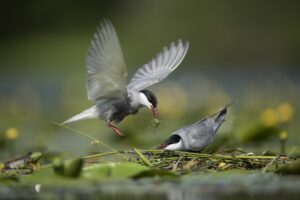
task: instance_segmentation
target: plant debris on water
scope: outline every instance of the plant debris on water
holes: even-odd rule
[[[214,183],[219,184],[224,184],[224,177],[229,174],[225,180],[233,180],[238,177],[241,183],[249,177],[244,175],[251,170],[258,178],[262,174],[270,175],[274,177],[284,175],[295,175],[300,174],[300,162],[296,157],[284,154],[273,154],[267,151],[263,153],[257,153],[247,152],[237,149],[229,149],[220,151],[215,153],[172,151],[152,149],[140,149],[136,148],[124,151],[117,150],[101,141],[73,128],[62,126],[84,137],[95,145],[104,147],[106,149],[95,154],[65,160],[60,157],[53,157],[47,161],[42,158],[47,157],[47,152],[43,153],[37,152],[29,153],[19,157],[10,159],[0,164],[0,183],[8,188],[13,184],[20,187],[24,186],[28,187],[34,185],[35,191],[43,193],[43,188],[53,189],[60,187],[66,189],[74,187],[80,187],[80,189],[89,188],[96,183],[102,186],[96,189],[103,188],[103,182],[110,187],[115,188],[119,181],[126,181],[128,184],[123,184],[124,187],[131,187],[131,184],[141,186],[135,180],[147,181],[154,186],[156,181],[159,180],[165,183],[171,183],[175,182],[183,187],[186,184],[191,184],[195,180],[200,184],[207,184],[207,180],[212,180],[213,176],[217,175],[218,177]],[[54,124],[61,126],[59,123]],[[239,175],[241,171],[243,175]]]
[[[213,154],[209,154],[193,152],[170,151],[160,150],[140,150],[136,149],[133,151],[125,151],[109,152],[101,154],[98,154],[87,156],[85,158],[86,163],[102,162],[113,159],[115,158],[115,155],[121,154],[127,156],[131,162],[135,162],[144,165],[154,168],[163,169],[175,169],[179,171],[194,170],[206,170],[211,169],[215,170],[238,169],[252,170],[265,168],[269,164],[276,165],[290,163],[293,159],[286,156],[275,156],[265,155],[261,153],[256,154],[252,153],[247,153],[239,151],[234,151],[229,153],[221,154],[217,153]]]
[[[233,150],[221,154],[219,153],[211,154],[192,152],[171,151],[159,150],[144,150],[135,148],[134,150],[124,151],[114,151],[91,155],[79,158],[80,161],[84,161],[84,166],[91,166],[95,164],[108,163],[115,163],[130,162],[145,166],[153,169],[177,171],[181,173],[187,173],[192,170],[195,171],[200,171],[211,170],[222,171],[230,169],[234,169],[253,170],[262,169],[262,173],[265,173],[269,169],[275,172],[287,172],[286,168],[292,168],[294,172],[299,172],[299,165],[292,165],[293,160],[300,161],[287,156],[265,155],[261,153],[253,154],[255,153],[246,153],[239,150]],[[2,168],[1,172],[10,175],[17,175],[25,171],[23,169],[28,169],[25,174],[27,174],[39,169],[39,168],[31,166],[38,166],[38,161],[42,154],[37,152],[12,160],[5,162]],[[74,168],[79,169],[74,171],[72,166],[76,164],[78,159],[67,161],[66,165],[61,159],[58,165],[58,162],[56,158],[52,164],[53,169],[56,173],[61,175],[65,173],[68,168],[73,169],[72,174],[78,175],[83,163]],[[39,155],[37,159],[31,159],[31,155]],[[283,168],[283,170],[277,168],[280,166],[289,166]]]

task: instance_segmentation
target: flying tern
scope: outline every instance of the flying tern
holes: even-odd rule
[[[99,118],[105,122],[106,126],[110,128],[119,136],[123,135],[121,131],[115,125],[123,120],[126,116],[136,114],[141,107],[147,107],[152,113],[154,119],[158,121],[157,100],[155,94],[146,88],[161,81],[177,68],[184,58],[189,48],[189,43],[179,39],[177,43],[172,42],[169,47],[164,47],[162,51],[155,56],[151,61],[139,68],[133,76],[128,85],[126,83],[127,71],[122,52],[116,32],[112,24],[109,20],[104,20],[97,29],[96,33],[91,41],[87,56],[87,93],[88,99],[94,101],[95,105],[91,107],[63,122],[62,125],[68,124],[77,121],[87,119]]]

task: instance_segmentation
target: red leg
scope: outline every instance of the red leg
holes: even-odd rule
[[[106,122],[106,126],[110,128],[115,132],[117,136],[124,136],[122,132],[115,126],[110,123],[111,122]]]

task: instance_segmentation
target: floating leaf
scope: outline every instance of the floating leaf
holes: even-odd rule
[[[87,177],[88,178],[94,178],[99,179],[103,178],[118,179],[123,179],[131,177],[145,170],[149,169],[149,168],[139,164],[130,162],[115,163],[111,162],[113,163],[93,164],[95,165],[85,167],[84,170],[83,176]]]
[[[65,165],[64,175],[68,177],[72,177],[75,178],[79,176],[81,172],[84,162],[82,158],[78,158],[78,159],[73,160],[69,162],[69,163]]]
[[[171,171],[156,169],[148,169],[150,170],[145,170],[131,177],[135,179],[150,177],[154,177],[156,176],[163,177],[170,177],[172,178],[177,177],[179,176],[175,173]]]
[[[64,174],[64,165],[63,161],[59,158],[55,158],[53,162],[52,161],[52,165],[54,172],[58,175],[59,175],[63,176]]]
[[[59,158],[56,158],[53,162],[53,164],[52,165],[55,173],[62,176],[71,177],[75,178],[79,176],[81,172],[81,170],[83,166],[84,162],[82,158],[76,159],[70,161],[64,162]]]
[[[276,172],[276,173],[286,175],[295,175],[300,174],[300,160],[297,160],[289,164],[286,164],[280,167]]]

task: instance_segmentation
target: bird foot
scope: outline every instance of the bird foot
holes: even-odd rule
[[[109,123],[106,123],[106,126],[110,128],[114,131],[117,136],[124,136],[122,132],[115,126]]]

